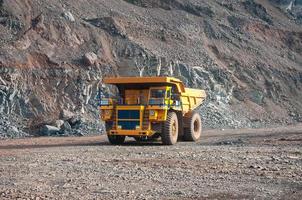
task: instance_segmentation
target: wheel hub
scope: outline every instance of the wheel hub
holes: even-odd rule
[[[193,124],[193,126],[194,132],[198,132],[199,130],[199,125],[198,120],[195,120]]]
[[[177,132],[176,123],[177,122],[173,121],[172,126],[172,135],[175,136]]]

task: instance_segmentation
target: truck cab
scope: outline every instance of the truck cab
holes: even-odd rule
[[[164,77],[120,77],[116,78],[106,78],[103,83],[115,85],[119,94],[113,97],[101,95],[100,105],[101,119],[105,121],[108,138],[112,144],[122,144],[125,140],[126,136],[134,138],[139,141],[161,138],[164,144],[175,144],[178,138],[182,137],[185,129],[185,122],[194,109],[199,106],[205,97],[205,92],[202,90],[186,89],[180,80],[174,78]],[[170,131],[166,140],[164,139],[166,131]],[[167,122],[172,126],[168,128]],[[171,114],[173,118],[171,123]]]

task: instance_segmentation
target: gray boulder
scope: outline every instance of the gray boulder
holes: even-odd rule
[[[58,127],[47,125],[45,125],[41,128],[40,135],[46,136],[50,136],[60,134],[60,129]]]
[[[69,120],[73,118],[74,118],[75,114],[73,112],[66,110],[62,110],[60,114],[60,119],[65,120]]]
[[[68,121],[72,127],[73,126],[80,125],[83,121],[83,119],[82,118],[78,116],[75,116],[69,120]]]
[[[76,21],[75,20],[75,19],[71,12],[69,11],[65,11],[63,14],[64,18],[72,22]]]
[[[71,131],[72,128],[70,124],[66,121],[65,121],[60,128],[61,128],[62,131],[67,132]]]
[[[89,65],[94,65],[98,59],[98,57],[95,53],[91,52],[87,52],[89,53],[86,53],[83,57],[85,63]]]
[[[61,127],[64,123],[64,121],[62,120],[56,120],[54,124],[55,127],[60,128],[61,128]]]

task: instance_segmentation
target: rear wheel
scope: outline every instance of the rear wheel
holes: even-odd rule
[[[202,123],[200,115],[196,112],[192,112],[189,116],[185,118],[186,129],[185,127],[184,130],[184,140],[187,141],[197,141],[200,139],[202,130]]]
[[[177,143],[179,127],[177,115],[175,112],[169,112],[167,116],[167,120],[164,123],[163,130],[161,135],[162,141],[163,144],[168,145],[172,145]]]
[[[120,145],[124,143],[125,141],[125,136],[111,135],[107,135],[108,137],[109,142],[114,145]]]

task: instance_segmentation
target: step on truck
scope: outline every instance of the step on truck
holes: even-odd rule
[[[108,139],[111,144],[118,145],[123,144],[126,137],[132,137],[139,142],[144,141],[161,140],[164,145],[172,145],[176,143],[180,140],[189,141],[197,141],[201,138],[202,124],[201,117],[196,110],[206,98],[206,94],[204,90],[186,88],[181,80],[171,77],[113,77],[104,79],[103,83],[116,86],[118,93],[116,96],[105,94],[101,92],[100,97],[100,117],[105,123]]]

